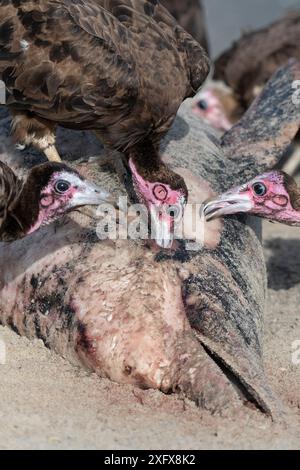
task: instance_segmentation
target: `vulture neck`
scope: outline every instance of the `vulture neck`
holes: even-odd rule
[[[169,183],[178,177],[171,169],[162,162],[161,157],[159,153],[158,146],[156,147],[152,142],[148,141],[144,141],[138,144],[137,144],[129,150],[129,158],[133,163],[138,174],[146,181],[154,183],[156,182]]]
[[[294,216],[293,220],[292,225],[299,226],[300,226],[300,212],[294,211]]]
[[[289,176],[285,174],[284,179],[286,183],[285,185],[285,189],[288,194],[290,199],[290,203],[286,210],[287,211],[282,211],[281,216],[286,224],[296,226],[300,226],[300,189],[297,185],[295,181]]]
[[[281,214],[279,222],[283,222],[284,223],[291,226],[300,226],[300,211],[294,209],[285,212],[282,214]]]

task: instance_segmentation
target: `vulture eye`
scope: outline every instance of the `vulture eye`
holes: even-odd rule
[[[253,190],[256,195],[261,197],[265,195],[267,191],[267,190],[266,186],[262,183],[260,182],[256,182],[258,183],[254,183],[253,188]]]
[[[62,194],[68,191],[71,185],[68,181],[62,180],[58,180],[55,184],[54,188],[56,193],[61,194]]]
[[[179,207],[175,205],[171,205],[173,206],[169,206],[166,212],[171,218],[175,219],[180,215],[181,211]]]
[[[208,108],[208,104],[206,100],[202,99],[198,101],[197,105],[199,109],[203,110],[207,110]]]

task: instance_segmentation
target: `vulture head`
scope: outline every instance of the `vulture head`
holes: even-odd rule
[[[188,198],[188,190],[185,182],[183,178],[161,162],[156,171],[152,168],[150,173],[146,169],[141,167],[137,168],[137,166],[132,159],[128,161],[132,174],[134,191],[140,203],[146,206],[150,217],[152,238],[154,238],[158,246],[165,248],[171,248],[173,243],[175,227],[176,221],[181,221]]]
[[[215,129],[222,132],[228,131],[240,117],[238,101],[234,95],[232,90],[224,84],[220,82],[211,82],[197,95],[193,104],[192,109],[195,114]]]
[[[15,207],[11,207],[9,211],[11,215],[17,219],[25,229],[26,236],[39,228],[52,222],[66,213],[81,206],[88,205],[98,205],[104,202],[112,202],[108,193],[83,177],[75,170],[63,164],[50,162],[34,167],[31,171],[26,181],[18,198],[15,202]]]
[[[207,220],[210,220],[227,215],[239,213],[247,213],[289,225],[300,225],[300,190],[297,186],[293,178],[281,171],[276,170],[259,175],[247,183],[229,190],[213,200],[207,202],[204,208],[204,212]]]

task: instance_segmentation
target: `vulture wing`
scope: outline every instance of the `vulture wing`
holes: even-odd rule
[[[206,51],[208,51],[208,44],[204,13],[201,1],[199,0],[161,0],[161,4],[174,16],[180,25],[199,42]]]
[[[70,2],[63,0],[54,0],[46,2],[42,1],[36,2],[28,2],[15,10],[12,5],[9,11],[4,13],[12,17],[7,19],[11,33],[11,42],[6,45],[7,62],[2,73],[6,86],[14,92],[8,104],[34,111],[46,118],[59,111],[58,119],[62,120],[71,118],[72,108],[81,110],[90,111],[88,104],[99,105],[101,98],[104,107],[117,107],[137,94],[138,86],[133,59],[129,47],[126,47],[129,32],[113,15],[103,9],[98,1]],[[17,43],[18,58],[14,61],[9,55]],[[20,50],[22,42],[27,44],[27,50]],[[4,18],[0,15],[0,21],[4,25]],[[48,113],[43,113],[44,108]]]
[[[147,37],[155,36],[155,29],[157,36],[161,36],[161,49],[166,46],[164,39],[168,39],[169,47],[175,46],[184,62],[189,72],[190,84],[193,90],[187,91],[187,97],[195,92],[201,86],[209,71],[209,61],[202,47],[180,26],[176,22],[171,14],[158,1],[144,0],[78,0],[74,1],[70,0],[63,0],[77,24],[87,32],[97,37],[105,37],[102,25],[107,23],[108,16],[110,21],[118,20],[117,22],[122,24],[134,35],[142,35],[146,41]],[[117,29],[111,28],[109,37],[106,33],[105,39],[108,43],[113,36],[117,35],[116,40],[119,41],[119,36],[121,29],[116,25]],[[107,12],[112,13],[109,17]],[[105,15],[106,22],[103,21]],[[161,33],[163,30],[163,37]]]
[[[7,103],[12,109],[30,111],[40,118],[76,129],[92,129],[100,131],[104,143],[123,150],[150,133],[160,136],[168,130],[182,101],[196,91],[203,82],[209,72],[209,61],[202,47],[186,32],[176,22],[166,9],[154,0],[40,0],[39,1],[11,2],[0,9],[0,41],[2,30],[8,31],[4,46],[0,50],[0,77],[4,80],[11,95]]]

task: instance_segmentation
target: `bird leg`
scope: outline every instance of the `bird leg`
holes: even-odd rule
[[[11,113],[13,117],[12,122],[12,132],[15,142],[27,145],[32,145],[40,151],[43,152],[49,161],[60,162],[61,159],[55,145],[56,139],[55,132],[56,124],[41,118],[37,117],[31,113],[21,113],[12,111]]]
[[[40,149],[44,151],[44,153],[49,161],[57,162],[61,162],[61,159],[59,154],[55,146],[56,145],[50,145],[45,149]]]

